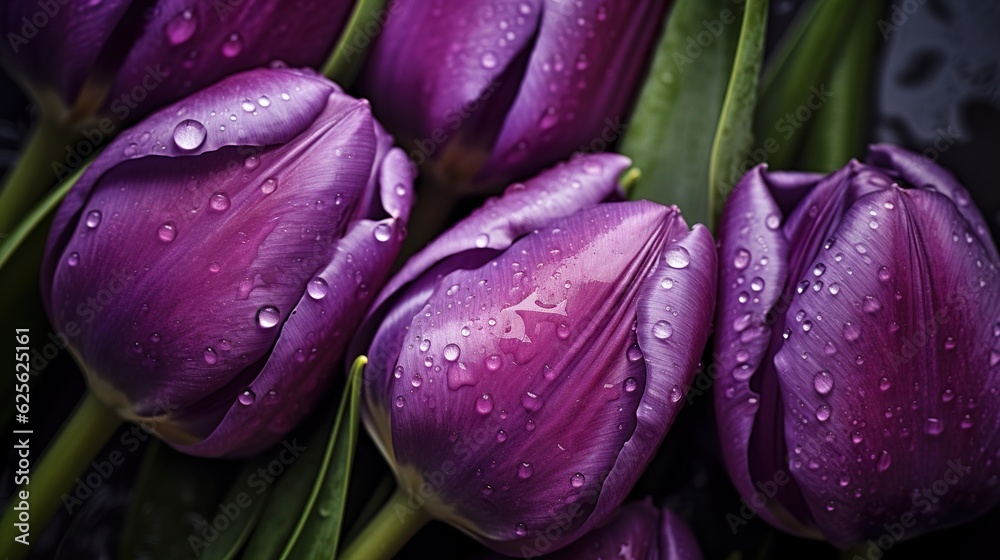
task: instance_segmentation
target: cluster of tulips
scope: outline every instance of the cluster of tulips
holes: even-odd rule
[[[884,534],[886,524],[907,518],[906,538],[975,518],[1000,502],[1000,255],[968,193],[950,172],[918,154],[880,143],[831,174],[753,168],[737,181],[714,229],[686,222],[679,207],[628,198],[620,182],[632,162],[615,152],[576,154],[631,104],[668,8],[666,2],[395,1],[387,6],[371,45],[348,43],[342,53],[366,48],[367,60],[351,94],[317,71],[349,18],[352,2],[92,2],[58,2],[41,26],[38,2],[12,2],[3,8],[2,28],[25,39],[5,46],[6,63],[30,90],[84,123],[110,119],[126,127],[76,176],[54,216],[40,273],[44,308],[55,332],[80,327],[80,306],[113,282],[125,287],[113,302],[67,341],[93,396],[122,419],[155,426],[155,435],[181,453],[214,458],[248,457],[280,443],[317,407],[333,408],[354,358],[366,355],[361,402],[362,423],[392,470],[399,488],[386,507],[342,552],[345,559],[393,554],[392,531],[411,535],[431,518],[449,523],[497,553],[515,556],[616,557],[627,543],[633,558],[701,558],[698,542],[679,516],[632,492],[681,410],[698,372],[709,369],[722,458],[734,486],[764,521],[785,531],[849,548]],[[403,249],[425,203],[417,178],[426,176],[456,193],[493,197],[414,251]],[[913,494],[953,471],[952,490],[930,503]],[[781,479],[776,492],[762,500],[761,483]],[[154,88],[142,84],[151,67],[162,74]],[[0,548],[19,555],[19,542],[2,542]],[[145,101],[123,111],[140,90]]]

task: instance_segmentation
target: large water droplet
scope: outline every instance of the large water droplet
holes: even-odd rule
[[[881,303],[873,296],[865,296],[862,305],[863,310],[867,313],[874,313],[878,312],[881,308]]]
[[[521,403],[524,408],[529,411],[536,411],[540,409],[542,404],[542,399],[535,393],[528,391],[521,398]]]
[[[831,408],[827,405],[823,404],[818,407],[816,411],[816,417],[818,421],[825,422],[830,418],[831,414]]]
[[[761,277],[756,277],[751,280],[750,287],[755,292],[759,292],[763,290],[765,286],[765,282]]]
[[[280,319],[280,312],[276,307],[268,305],[260,308],[257,313],[257,321],[259,326],[263,328],[271,328],[277,325]]]
[[[891,456],[888,451],[882,451],[881,455],[877,462],[877,468],[878,472],[883,472],[889,468],[891,464]]]
[[[515,534],[520,537],[524,537],[527,533],[527,531],[526,527],[524,523],[518,523],[515,527]]]
[[[381,242],[385,242],[392,238],[392,228],[388,223],[380,222],[375,226],[374,231],[374,235],[375,239]]]
[[[521,462],[518,468],[518,477],[522,479],[526,479],[532,476],[533,472],[533,467],[527,462]]]
[[[444,357],[447,361],[451,362],[455,362],[459,357],[461,353],[461,350],[459,346],[453,343],[450,343],[444,347],[443,352]]]
[[[256,399],[256,395],[251,389],[247,388],[240,393],[238,397],[238,401],[243,405],[248,406],[253,404]]]
[[[230,200],[226,194],[221,192],[216,192],[211,196],[209,204],[212,209],[216,211],[226,211],[230,206]]]
[[[87,227],[92,229],[97,227],[101,223],[102,217],[101,212],[97,210],[93,210],[87,214],[85,223]]]
[[[67,262],[68,266],[73,267],[77,267],[80,261],[80,256],[78,252],[73,252],[67,257]]]
[[[242,50],[243,46],[241,38],[238,33],[231,33],[222,46],[222,52],[225,57],[231,58],[237,56]]]
[[[329,290],[329,287],[327,283],[323,278],[317,277],[308,283],[307,288],[307,292],[310,297],[315,300],[323,299],[327,294]]]
[[[627,349],[626,356],[629,362],[637,362],[643,359],[643,354],[641,350],[637,344],[633,344]]]
[[[165,27],[165,32],[170,43],[174,45],[180,44],[190,39],[197,29],[197,21],[192,10],[188,9],[180,13],[169,21],[167,23]]]
[[[927,434],[936,436],[941,434],[944,430],[944,422],[937,418],[930,417],[925,420],[925,431]]]
[[[261,186],[261,190],[263,194],[268,195],[272,193],[276,190],[278,183],[277,178],[273,177],[270,177],[263,182]]]
[[[844,324],[843,331],[843,338],[848,341],[854,341],[858,339],[860,335],[860,331],[857,326],[849,322]]]
[[[623,387],[626,393],[630,393],[635,391],[637,387],[637,380],[633,377],[627,377],[623,383]]]
[[[765,224],[767,228],[772,230],[776,230],[780,225],[781,220],[779,216],[775,214],[769,214],[765,220]]]
[[[748,266],[750,259],[750,252],[743,248],[739,248],[736,252],[733,263],[735,268],[742,270]]]
[[[816,392],[822,395],[826,395],[832,390],[834,383],[833,378],[828,371],[823,370],[815,374],[814,379],[814,388]]]
[[[572,475],[570,479],[570,483],[573,488],[579,488],[583,486],[585,482],[586,478],[583,473],[578,472]]]
[[[475,407],[477,412],[482,415],[489,414],[493,409],[493,400],[491,394],[483,394],[477,399]]]
[[[502,359],[497,355],[488,355],[485,362],[488,370],[492,371],[496,371],[501,367],[502,363]]]
[[[656,322],[653,326],[653,335],[657,338],[663,340],[670,338],[673,332],[672,325],[668,322],[664,320]]]
[[[244,99],[241,103],[241,107],[244,111],[249,113],[254,111],[256,108],[255,104],[249,99]]]
[[[204,142],[207,135],[207,131],[205,127],[201,122],[191,119],[187,119],[179,123],[175,128],[173,132],[173,139],[178,148],[189,151],[199,148]]]
[[[405,404],[405,398],[401,395],[396,397],[395,402],[395,406],[398,408],[402,408]]]
[[[498,59],[495,53],[491,52],[487,52],[482,55],[480,61],[482,66],[487,69],[491,69],[496,67],[498,63]]]
[[[177,232],[175,224],[172,222],[165,222],[159,226],[157,233],[160,240],[164,242],[170,242],[174,240]]]
[[[690,264],[691,258],[689,252],[683,247],[679,246],[675,246],[665,251],[664,256],[664,260],[669,267],[676,269],[681,269],[685,268]]]

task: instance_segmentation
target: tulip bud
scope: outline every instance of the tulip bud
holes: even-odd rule
[[[605,522],[619,506],[652,457],[679,410],[708,334],[714,299],[716,253],[710,234],[701,224],[690,230],[677,210],[646,201],[601,203],[619,192],[616,179],[630,162],[621,155],[605,154],[581,157],[511,187],[413,256],[381,293],[361,333],[377,328],[372,338],[364,334],[354,344],[369,348],[362,411],[365,425],[395,472],[398,483],[429,516],[451,523],[496,551],[507,554],[554,551]]]
[[[295,67],[320,65],[328,56],[353,4],[344,0],[301,2],[294,6],[275,0],[220,0],[213,2],[181,2],[162,0],[153,3],[124,0],[10,0],[0,11],[0,26],[6,39],[0,52],[9,70],[19,76],[37,95],[56,97],[66,109],[102,107],[102,113],[130,123],[165,105],[231,74],[280,60]]]
[[[627,108],[645,69],[669,2],[657,0],[559,2],[552,0],[482,2],[463,0],[442,5],[438,2],[393,2],[361,81],[362,93],[372,99],[380,117],[418,163],[431,160],[448,183],[465,183],[464,189],[488,193],[509,181],[523,179],[579,151],[603,152],[624,132]]]
[[[147,424],[176,449],[198,456],[247,455],[271,445],[288,432],[315,404],[338,369],[345,344],[397,257],[412,200],[413,166],[371,116],[368,102],[344,95],[336,85],[310,71],[259,69],[230,77],[151,116],[110,144],[74,185],[56,215],[42,269],[42,292],[48,315],[83,368],[93,391],[125,418]]]
[[[720,286],[716,346],[716,407],[727,468],[748,509],[777,527],[805,536],[822,536],[842,549],[869,540],[884,551],[896,541],[976,517],[1000,502],[1000,396],[1000,283],[997,250],[966,190],[947,172],[928,160],[890,145],[872,146],[866,163],[853,162],[829,176],[752,169],[737,185],[727,203],[720,228]],[[742,515],[729,517],[734,530],[749,518]]]
[[[656,508],[649,498],[643,501],[625,504],[607,525],[593,530],[572,544],[553,554],[544,556],[548,560],[594,560],[619,558],[635,560],[700,560],[702,556],[700,548],[691,531],[682,519],[666,508]]]

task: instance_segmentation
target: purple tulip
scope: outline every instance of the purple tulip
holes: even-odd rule
[[[727,467],[738,490],[763,519],[784,530],[807,536],[822,536],[842,549],[871,538],[876,543],[895,541],[973,518],[1000,502],[1000,285],[997,250],[968,194],[951,174],[922,157],[891,146],[872,146],[866,163],[853,162],[829,176],[753,169],[736,186],[725,209],[720,230],[720,289],[718,313],[716,406]]]
[[[294,5],[276,0],[220,0],[213,2],[158,0],[152,3],[123,0],[9,0],[0,10],[0,28],[7,39],[0,51],[8,68],[41,97],[56,96],[66,108],[92,110],[99,106],[122,121],[133,122],[152,111],[231,74],[280,60],[294,67],[317,66],[327,58],[354,3],[343,0],[298,2]]]
[[[336,85],[308,70],[260,69],[230,77],[145,119],[111,143],[74,185],[55,218],[42,271],[42,292],[49,317],[85,370],[92,390],[126,419],[151,423],[158,435],[180,451],[205,456],[247,455],[277,442],[315,404],[338,370],[344,347],[398,254],[412,200],[413,166],[371,116],[369,103],[344,95]],[[247,98],[256,102],[252,113],[241,106]]]
[[[419,163],[431,158],[450,182],[472,182],[464,188],[483,191],[533,174],[579,150],[602,151],[624,131],[625,112],[644,71],[669,1],[651,0],[558,2],[553,0],[418,2],[397,0],[389,6],[389,15],[362,78],[362,92],[372,99],[380,117]]]
[[[652,560],[701,560],[702,556],[700,548],[692,532],[681,518],[666,508],[656,508],[648,497],[645,501],[626,504],[608,524],[592,531],[569,546],[553,554],[544,556],[548,560],[592,560],[611,559]]]
[[[426,514],[453,524],[498,552],[518,555],[524,546],[546,552],[559,549],[609,519],[650,460],[679,410],[707,338],[714,305],[716,254],[710,233],[700,224],[690,231],[677,209],[646,202],[601,202],[620,193],[615,180],[630,163],[623,155],[584,156],[549,170],[523,184],[515,184],[412,257],[375,300],[379,309],[365,324],[378,332],[356,342],[369,347],[362,412],[365,424],[395,472],[402,489],[426,497]]]

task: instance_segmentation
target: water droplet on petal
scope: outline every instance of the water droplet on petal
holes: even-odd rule
[[[674,246],[674,247],[667,249],[664,255],[664,259],[667,265],[668,266],[675,269],[681,269],[685,268],[690,264],[691,258],[689,252],[684,247],[678,246]]]
[[[828,394],[832,390],[834,383],[833,377],[831,376],[829,372],[824,370],[815,374],[814,379],[814,387],[817,393],[824,395]]]
[[[641,350],[637,344],[632,344],[627,350],[626,355],[627,359],[631,362],[637,362],[643,359],[643,354]]]
[[[253,112],[256,108],[253,102],[249,99],[244,99],[241,103],[241,108],[246,112]]]
[[[85,223],[87,227],[92,229],[97,227],[101,223],[102,217],[101,211],[94,210],[88,213]]]
[[[522,479],[526,479],[532,476],[533,472],[533,468],[530,464],[526,462],[521,462],[518,468],[518,477]]]
[[[860,331],[857,326],[849,322],[844,324],[843,333],[843,338],[848,341],[854,341],[858,339],[860,335]]]
[[[750,259],[750,253],[745,249],[739,248],[735,254],[733,263],[735,268],[742,270],[748,266]]]
[[[258,98],[257,103],[260,107],[265,108],[269,107],[271,104],[270,98],[265,95],[263,95]]]
[[[881,308],[881,304],[875,297],[871,296],[865,296],[862,306],[863,310],[867,313],[874,313],[878,312]]]
[[[941,420],[937,418],[930,417],[926,419],[925,426],[925,432],[930,435],[939,435],[943,432],[944,428],[944,424]]]
[[[455,362],[459,357],[461,353],[461,350],[459,346],[453,343],[452,343],[445,346],[443,350],[444,357],[447,361],[451,362]]]
[[[227,210],[230,206],[230,200],[227,195],[221,192],[216,192],[211,196],[210,201],[210,206],[213,210],[218,211],[223,211]]]
[[[240,393],[238,397],[239,402],[243,405],[248,406],[253,404],[256,399],[256,395],[251,389],[247,388]]]
[[[759,292],[763,290],[765,286],[765,282],[761,277],[756,277],[751,280],[750,286],[752,291]]]
[[[493,402],[491,394],[483,394],[476,400],[476,410],[478,413],[483,415],[488,414],[493,410]]]
[[[515,527],[515,533],[517,536],[522,537],[526,535],[527,531],[526,526],[522,523],[518,523]]]
[[[166,242],[170,242],[174,240],[177,232],[175,224],[172,222],[168,222],[161,224],[158,229],[158,236],[161,241]]]
[[[76,252],[72,252],[68,257],[67,262],[68,266],[72,267],[76,267],[79,263],[80,259],[80,255]]]
[[[392,238],[392,228],[388,223],[380,222],[375,226],[374,231],[374,235],[375,239],[381,242],[385,242]]]
[[[570,479],[570,483],[573,488],[579,488],[583,486],[585,482],[586,478],[584,474],[578,472],[572,475]]]
[[[405,404],[405,398],[401,395],[396,397],[395,402],[395,406],[398,408],[402,408]]]
[[[307,288],[307,292],[310,297],[315,300],[319,300],[325,297],[329,291],[329,287],[327,283],[323,278],[317,277],[308,283]]]
[[[498,63],[498,59],[495,53],[491,52],[487,52],[482,55],[480,61],[482,66],[487,69],[491,69],[496,67]]]
[[[178,148],[189,151],[199,148],[204,142],[207,135],[207,131],[205,127],[201,122],[191,119],[187,119],[179,123],[175,128],[173,132],[173,138],[174,142]]]
[[[477,236],[475,240],[475,244],[477,248],[484,248],[488,246],[490,239],[488,235],[484,233]]]
[[[170,43],[174,45],[178,45],[190,39],[197,29],[197,21],[192,10],[187,9],[168,21],[165,27],[165,32]]]
[[[496,355],[491,355],[486,358],[485,364],[487,368],[491,371],[496,371],[501,367],[502,363],[500,356]]]
[[[271,328],[277,325],[280,319],[280,312],[276,307],[268,305],[260,308],[257,313],[257,321],[259,326],[263,328]]]
[[[222,52],[225,57],[231,58],[236,56],[241,52],[243,47],[241,38],[238,33],[231,33],[222,46]]]
[[[878,460],[877,464],[877,468],[878,472],[883,472],[889,468],[891,464],[891,456],[888,451],[882,451],[881,455]]]
[[[663,340],[670,338],[673,332],[671,324],[664,320],[656,322],[653,326],[653,335],[657,338]]]
[[[661,281],[660,286],[664,289],[671,289],[674,285],[674,280],[669,278],[665,278],[665,279]]]
[[[535,393],[528,391],[521,398],[521,403],[524,408],[529,411],[536,411],[540,409],[542,404],[542,399]]]
[[[765,222],[766,227],[772,230],[776,230],[780,225],[781,220],[779,216],[775,214],[771,214],[766,217]]]
[[[218,357],[214,349],[209,347],[204,350],[203,357],[205,362],[210,365],[214,365],[218,361]]]
[[[831,408],[827,405],[824,404],[819,406],[816,411],[816,417],[818,421],[825,422],[830,418],[831,414]]]
[[[628,377],[623,383],[623,387],[626,392],[630,393],[635,391],[637,387],[637,380],[633,377]]]

